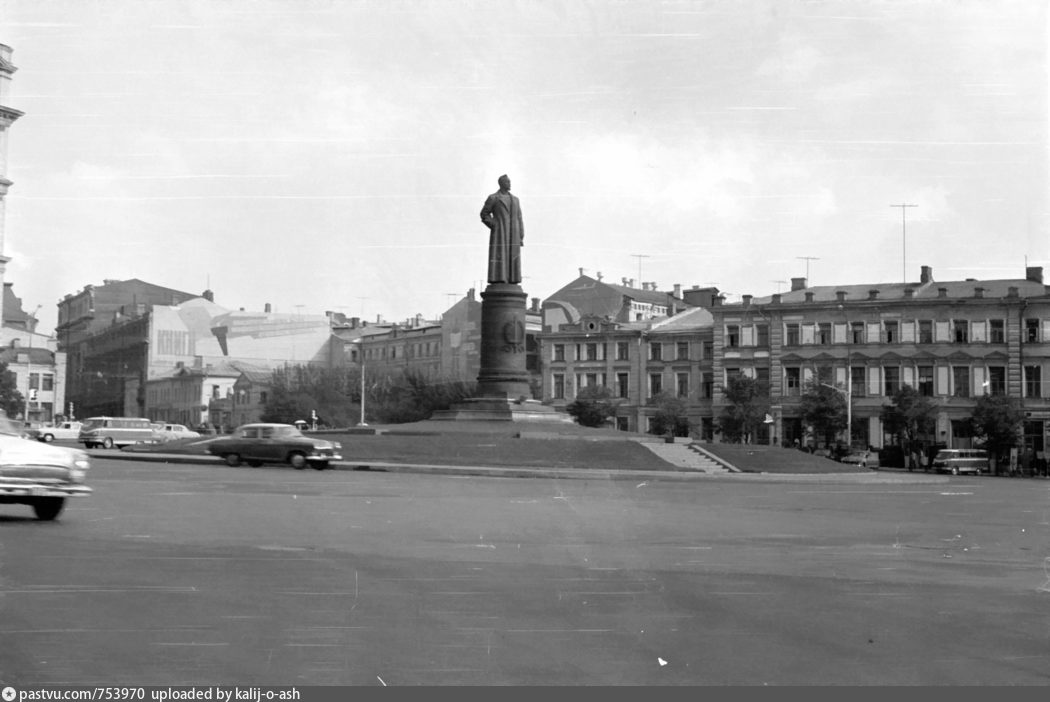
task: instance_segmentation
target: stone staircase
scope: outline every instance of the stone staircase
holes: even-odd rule
[[[719,461],[697,444],[689,441],[678,440],[674,443],[647,441],[641,442],[659,458],[680,470],[707,473],[716,473],[737,472],[735,468]]]

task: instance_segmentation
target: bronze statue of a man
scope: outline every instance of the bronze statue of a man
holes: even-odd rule
[[[480,213],[482,223],[490,229],[488,275],[488,283],[511,283],[516,284],[521,282],[521,249],[524,238],[524,229],[519,199],[510,193],[511,183],[508,175],[503,175],[498,178],[499,190],[488,196]]]

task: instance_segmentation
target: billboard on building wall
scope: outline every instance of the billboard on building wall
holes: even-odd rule
[[[326,316],[232,311],[201,298],[177,306],[153,307],[150,347],[150,376],[168,371],[179,363],[190,366],[199,358],[205,364],[233,360],[242,361],[258,367],[275,367],[288,363],[303,363],[325,361],[331,333],[329,321]]]

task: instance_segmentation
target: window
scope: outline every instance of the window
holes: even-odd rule
[[[865,326],[863,322],[850,322],[850,341],[854,344],[863,344],[865,341],[865,334],[864,332]]]
[[[884,321],[884,343],[899,343],[899,322],[895,321]]]
[[[891,396],[897,392],[900,388],[900,367],[884,367],[884,395]]]
[[[657,361],[662,360],[662,345],[658,342],[652,342],[649,344],[650,350],[650,360]]]
[[[618,397],[623,398],[629,398],[629,373],[623,372],[617,373],[617,385]]]
[[[657,373],[658,374],[650,374],[649,381],[650,397],[654,397],[662,392],[662,375]]]
[[[1005,343],[1005,324],[1003,319],[994,319],[989,321],[989,341],[992,343]]]
[[[617,352],[617,359],[622,361],[629,360],[629,346],[628,342],[617,342],[616,346]]]
[[[598,360],[597,343],[587,343],[585,347],[586,357],[586,361],[594,361]]]
[[[957,397],[970,397],[970,371],[969,367],[961,366],[952,366],[953,384],[953,395]]]
[[[798,396],[801,392],[801,368],[797,367],[787,367],[784,369],[785,375],[785,380],[786,394],[790,396]]]
[[[756,346],[762,348],[768,348],[770,344],[769,331],[769,326],[766,324],[760,324],[755,326],[756,334]]]
[[[563,374],[552,374],[552,394],[554,399],[565,399],[565,382]]]
[[[953,323],[953,337],[955,343],[968,343],[969,339],[968,326],[968,322],[965,320],[955,320]]]
[[[39,389],[40,385],[40,373],[29,373],[29,389]]]
[[[585,387],[594,387],[598,385],[598,377],[596,373],[587,373]]]
[[[1040,324],[1038,319],[1025,319],[1025,339],[1027,343],[1035,343],[1039,341],[1039,328]]]
[[[553,356],[553,361],[558,362],[565,362],[565,348],[564,344],[555,344],[553,348],[554,353]]]
[[[930,320],[919,320],[918,325],[919,330],[918,337],[918,342],[921,344],[928,344],[933,343],[933,322]]]
[[[268,401],[268,392],[266,391],[260,391],[260,403],[265,405]]]
[[[785,344],[789,346],[796,346],[800,344],[800,338],[799,325],[796,323],[791,323],[786,325],[786,339]]]
[[[1041,367],[1037,365],[1033,366],[1024,366],[1025,397],[1041,397]]]
[[[688,360],[689,356],[689,342],[676,342],[676,358],[679,360]]]
[[[677,396],[681,398],[685,398],[689,396],[689,373],[685,372],[680,372],[676,374],[677,388]]]
[[[831,327],[831,323],[819,323],[817,331],[817,343],[820,345],[830,345],[832,336]]]
[[[932,397],[934,394],[934,371],[932,366],[919,366],[917,375],[918,381],[918,385],[917,389],[920,395],[926,397]]]
[[[1002,366],[994,366],[988,368],[988,393],[992,395],[1006,395],[1006,368]]]
[[[212,385],[212,390],[211,397],[216,400],[220,399],[220,385]]]
[[[46,391],[54,391],[54,375],[46,373],[41,376],[41,390]]]
[[[704,341],[702,349],[703,357],[709,359],[713,356],[713,341]]]
[[[863,397],[866,395],[865,374],[865,367],[850,367],[849,371],[850,383],[850,395],[853,397]]]
[[[740,330],[739,325],[727,325],[726,332],[726,346],[732,348],[738,347],[740,344]]]
[[[706,399],[711,399],[713,396],[714,380],[713,373],[704,373],[702,377],[702,396]]]

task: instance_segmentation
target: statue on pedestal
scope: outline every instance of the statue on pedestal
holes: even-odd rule
[[[516,284],[521,283],[521,249],[524,238],[524,230],[519,198],[510,193],[511,183],[509,177],[504,174],[498,178],[499,190],[488,196],[480,213],[482,223],[490,229],[488,272],[488,282]]]

